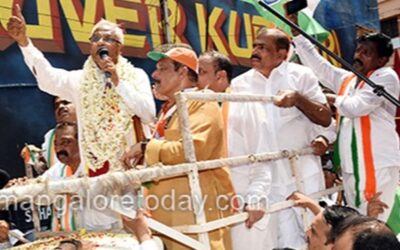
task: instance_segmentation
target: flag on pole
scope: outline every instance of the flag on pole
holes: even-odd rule
[[[396,72],[400,79],[400,61],[399,50],[395,50],[394,53],[394,63],[393,68]],[[400,119],[397,117],[400,117],[400,108],[397,108],[396,117],[396,130],[399,136],[400,136]]]
[[[314,36],[321,42],[325,41],[329,35],[329,32],[318,23],[312,16],[319,3],[319,0],[308,0],[308,7],[305,9],[299,12],[298,19],[299,24],[300,28],[310,35]],[[263,17],[269,21],[273,23],[279,28],[285,31],[286,33],[291,34],[290,27],[282,21],[266,10],[259,4],[257,0],[241,0],[254,6],[258,13]],[[285,15],[284,8],[285,0],[263,0],[263,2],[269,5],[274,9],[280,13]]]

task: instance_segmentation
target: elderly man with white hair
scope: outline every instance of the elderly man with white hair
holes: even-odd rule
[[[123,32],[117,24],[104,20],[99,21],[94,27],[90,35],[90,55],[81,70],[68,71],[53,67],[44,56],[32,43],[26,33],[26,24],[19,5],[15,5],[14,10],[15,16],[10,17],[7,27],[9,35],[17,42],[20,47],[26,63],[36,78],[40,89],[48,93],[71,101],[76,107],[79,132],[79,142],[81,157],[86,169],[87,176],[96,176],[110,171],[121,170],[119,159],[126,147],[136,143],[135,128],[131,118],[135,115],[141,118],[142,123],[151,123],[155,115],[155,106],[151,91],[149,79],[147,75],[142,69],[134,67],[129,61],[120,55],[123,47]],[[110,228],[116,220],[114,215],[103,213],[90,214],[90,224],[86,227],[98,229],[100,224]]]

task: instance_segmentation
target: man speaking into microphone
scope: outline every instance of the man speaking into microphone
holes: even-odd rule
[[[26,23],[18,4],[13,7],[13,16],[9,18],[7,26],[8,33],[19,45],[27,65],[35,76],[40,89],[48,93],[71,101],[76,106],[79,134],[79,142],[81,158],[86,169],[86,175],[95,176],[108,172],[122,169],[119,159],[125,148],[136,143],[136,135],[132,117],[136,114],[144,124],[152,122],[155,115],[155,106],[148,77],[142,69],[134,67],[127,59],[121,56],[124,40],[123,31],[117,24],[101,19],[93,28],[91,33],[88,37],[90,42],[90,55],[84,64],[83,69],[70,71],[54,68],[39,50],[33,45],[26,32]],[[98,225],[112,225],[115,218],[111,215],[107,218],[107,213],[98,213],[87,228],[108,229]]]

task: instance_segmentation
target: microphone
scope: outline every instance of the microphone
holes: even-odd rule
[[[100,50],[98,52],[99,55],[102,60],[106,59],[109,55],[108,49],[104,47],[102,48],[100,48]],[[111,79],[111,73],[109,72],[105,72],[105,76],[106,88],[111,88],[112,84]]]

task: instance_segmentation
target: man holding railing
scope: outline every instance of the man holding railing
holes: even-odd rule
[[[231,85],[232,93],[239,93],[275,96],[274,103],[231,103],[229,108],[228,131],[228,145],[229,157],[264,152],[298,149],[311,146],[314,124],[328,126],[331,120],[329,107],[315,76],[308,68],[297,64],[286,62],[290,43],[286,34],[276,29],[261,28],[258,32],[254,42],[251,60],[253,68],[234,79]],[[299,209],[289,208],[268,216],[264,216],[264,210],[272,203],[283,201],[294,191],[299,189],[308,194],[320,191],[323,187],[322,171],[318,157],[314,155],[299,156],[296,169],[292,168],[289,159],[284,159],[272,162],[235,167],[231,168],[232,179],[238,194],[245,197],[245,210],[249,212],[249,218],[245,224],[240,224],[232,228],[232,236],[234,249],[271,249],[275,247],[288,247],[297,248],[305,244],[304,229]],[[296,178],[301,184],[296,186]],[[294,176],[297,171],[299,176]]]

